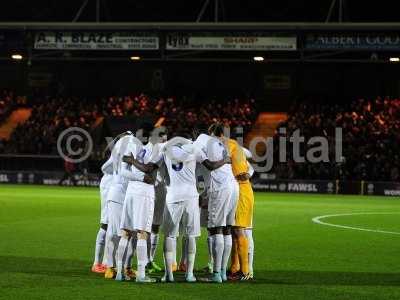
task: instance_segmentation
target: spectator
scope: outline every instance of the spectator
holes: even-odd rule
[[[331,179],[344,178],[356,180],[374,180],[379,181],[398,180],[400,163],[399,155],[400,147],[400,99],[378,98],[372,101],[361,99],[351,103],[347,106],[327,105],[312,105],[308,103],[302,103],[295,106],[290,110],[288,119],[279,126],[286,128],[286,136],[290,137],[296,129],[300,129],[301,134],[307,141],[313,136],[325,136],[329,142],[330,150],[334,149],[335,127],[343,128],[343,155],[346,161],[339,166],[334,162],[335,156],[333,150],[330,154],[330,163],[321,163],[315,164],[305,163],[306,168],[300,163],[288,166],[289,169],[275,166],[274,172],[281,178],[312,179]],[[276,139],[274,143],[274,157],[276,162],[279,152],[278,143]],[[287,154],[289,158],[292,152],[292,147],[287,147]],[[303,147],[301,153],[304,157],[307,147]],[[277,133],[275,139],[279,138]]]

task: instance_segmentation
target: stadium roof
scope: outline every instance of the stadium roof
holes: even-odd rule
[[[195,22],[201,12],[201,21],[215,21],[217,9],[217,20],[228,22],[324,22],[330,12],[332,21],[341,17],[342,21],[359,22],[389,22],[398,20],[397,2],[385,0],[378,1],[353,1],[343,0],[301,1],[284,0],[276,1],[254,0],[245,2],[241,1],[216,0],[180,1],[152,1],[146,0],[124,1],[98,0],[73,0],[69,1],[51,0],[40,0],[34,1],[16,0],[12,1],[0,1],[0,22],[10,21],[61,22],[70,22],[79,14],[79,22],[95,21],[98,16],[99,21],[118,22]]]
[[[283,30],[287,31],[304,30],[360,30],[400,30],[400,22],[383,22],[379,23],[373,22],[364,22],[360,23],[346,22],[339,23],[321,22],[217,22],[219,23],[211,22],[102,22],[98,23],[94,22],[0,22],[0,29],[42,30],[51,29],[119,29],[142,30]]]
[[[158,45],[152,48],[139,47],[133,54],[138,55],[144,60],[155,61],[230,61],[247,62],[257,55],[266,54],[269,62],[302,62],[306,61],[327,62],[385,62],[400,49],[400,24],[396,5],[391,1],[382,0],[378,3],[364,0],[361,10],[356,1],[341,0],[309,1],[292,1],[288,0],[274,1],[256,0],[246,1],[209,0],[187,1],[184,6],[181,1],[148,1],[74,0],[70,1],[48,0],[38,0],[27,5],[24,0],[14,0],[12,7],[8,1],[0,2],[0,60],[10,60],[10,51],[21,53],[28,60],[65,60],[104,61],[127,60],[131,56],[125,51],[110,51],[119,48],[115,47],[106,51],[87,51],[83,47],[68,51],[72,48],[58,48],[53,45],[41,46],[34,44],[39,31],[67,32],[92,31],[130,31],[145,37],[156,37]],[[269,35],[293,38],[291,51],[287,51],[278,44],[280,51],[237,51],[192,51],[203,50],[210,37],[235,35],[247,37]],[[191,37],[196,35],[207,38],[207,42],[201,41],[203,47],[184,51],[173,46],[168,48],[165,44],[177,42],[171,40]],[[350,39],[361,36],[353,46],[345,40],[343,48],[336,47],[336,41],[328,38],[345,39]],[[384,54],[378,56],[374,51],[379,51]],[[314,41],[323,41],[323,46]],[[382,40],[386,45],[380,46]],[[369,37],[361,37],[371,33]]]

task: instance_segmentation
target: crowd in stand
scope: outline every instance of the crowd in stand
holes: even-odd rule
[[[7,118],[14,108],[18,105],[22,105],[26,104],[26,98],[24,97],[17,97],[12,90],[7,90],[5,89],[0,91],[0,124],[2,124]],[[0,153],[4,153],[6,145],[6,141],[4,140],[0,137]]]
[[[304,179],[333,179],[338,178],[356,180],[383,180],[400,181],[400,99],[378,98],[374,100],[366,100],[362,99],[355,101],[348,105],[318,105],[302,103],[294,106],[290,113],[287,121],[279,126],[286,129],[286,134],[279,128],[275,137],[274,148],[274,159],[278,160],[279,151],[278,142],[279,136],[290,137],[296,129],[300,129],[300,135],[305,137],[306,142],[313,136],[325,136],[329,144],[329,162],[311,163],[296,163],[290,158],[287,163],[277,163],[273,170],[279,178]],[[335,162],[335,128],[342,128],[343,141],[342,158]],[[288,142],[287,157],[292,157],[292,144]],[[303,146],[300,153],[303,155],[313,146]]]
[[[171,133],[177,132],[183,133],[198,125],[207,124],[218,121],[223,123],[227,126],[232,127],[242,126],[245,132],[249,130],[257,115],[255,108],[255,99],[235,99],[222,102],[214,99],[210,100],[195,101],[183,98],[178,100],[176,97],[165,97],[151,98],[145,95],[140,95],[135,97],[110,97],[106,105],[105,114],[110,114],[114,116],[140,116],[152,114],[158,118],[165,117],[165,124]]]
[[[300,179],[331,179],[374,180],[389,180],[398,181],[400,177],[400,99],[378,98],[374,100],[358,100],[346,105],[318,104],[303,102],[293,106],[286,121],[280,125],[274,138],[274,163],[272,172],[279,178]],[[164,124],[169,130],[170,136],[177,132],[181,134],[190,131],[195,126],[219,121],[230,127],[243,126],[245,133],[248,132],[258,113],[253,99],[235,99],[223,102],[214,100],[195,101],[183,98],[165,97],[153,98],[142,94],[137,96],[113,97],[96,102],[83,99],[65,98],[47,98],[32,107],[31,117],[23,124],[16,128],[8,142],[0,141],[0,153],[56,154],[56,142],[60,132],[69,127],[74,126],[90,130],[98,117],[117,116],[152,116],[156,119],[164,118]],[[306,142],[312,137],[319,136],[325,137],[329,145],[329,162],[311,163],[296,163],[293,159],[293,149],[289,139],[297,129]],[[342,128],[343,141],[342,157],[336,162],[335,143],[335,128]],[[283,136],[288,139],[286,150],[287,162],[279,162],[280,151],[278,139]],[[0,98],[0,114],[4,113],[6,107],[15,97],[10,93],[3,93]],[[302,157],[312,147],[303,143],[300,148]]]
[[[23,97],[19,97],[15,96],[14,92],[10,90],[1,90],[0,93],[0,123],[4,121],[11,112],[16,105],[21,105],[25,103],[25,98]]]
[[[78,127],[89,130],[96,118],[99,114],[97,105],[83,99],[63,98],[47,98],[39,104],[33,106],[30,118],[24,123],[18,126],[13,132],[10,139],[5,147],[7,152],[12,153],[47,154],[56,154],[56,144],[59,134],[64,130],[70,127]]]
[[[97,117],[117,116],[131,116],[135,117],[151,116],[156,120],[164,117],[164,123],[171,135],[178,132],[182,134],[189,133],[194,126],[220,121],[229,126],[235,127],[239,125],[243,126],[245,130],[249,130],[256,117],[255,103],[253,99],[241,100],[237,99],[220,103],[215,100],[196,102],[183,98],[179,100],[173,97],[161,97],[153,98],[142,94],[137,96],[112,97],[98,101],[88,101],[83,99],[63,98],[49,98],[37,101],[33,107],[31,116],[26,122],[15,129],[7,145],[2,147],[0,142],[0,151],[12,153],[56,154],[56,142],[59,135],[64,129],[74,126],[89,130],[93,125]]]

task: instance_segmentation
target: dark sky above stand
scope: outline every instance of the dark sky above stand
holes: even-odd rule
[[[296,1],[292,0],[281,0],[277,1],[261,0],[236,1],[228,0],[219,0],[219,20],[229,22],[324,22],[327,15],[332,1],[328,0],[315,1],[311,0]],[[101,21],[120,22],[194,22],[202,6],[205,1],[201,0],[158,1],[152,0],[100,0],[101,8]],[[45,22],[67,22],[72,20],[82,5],[83,0],[15,0],[11,1],[3,0],[0,4],[0,22],[26,21]],[[343,0],[343,6],[344,10],[343,21],[360,22],[400,22],[400,16],[398,8],[400,4],[396,1],[383,0],[379,1],[351,0]],[[96,0],[89,0],[88,4],[83,12],[79,21],[95,21],[96,11]],[[202,21],[214,21],[214,0],[210,0]],[[337,20],[339,0],[337,2],[332,15],[333,20]]]

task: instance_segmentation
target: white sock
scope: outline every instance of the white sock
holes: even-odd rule
[[[210,234],[207,238],[208,257],[208,263],[212,265],[213,265],[213,256],[212,252],[213,244],[213,239],[211,235]]]
[[[127,256],[127,252],[128,244],[130,244],[130,241],[128,237],[124,236],[120,238],[120,239],[117,252],[117,271],[119,274],[123,274],[123,268],[125,264],[125,261]]]
[[[186,240],[186,247],[185,252],[187,252],[187,259],[186,264],[187,262],[187,268],[186,275],[193,275],[194,264],[195,260],[196,252],[196,241],[195,237],[187,237]]]
[[[249,246],[248,251],[249,273],[253,273],[253,269],[254,251],[254,242],[253,238],[252,229],[247,229],[245,230],[246,238],[247,236]]]
[[[185,239],[184,249],[185,251],[184,262],[187,266],[188,262],[189,246],[189,237],[186,237]],[[196,244],[195,237],[194,239],[194,243]]]
[[[222,272],[226,272],[232,247],[232,235],[225,235],[223,236],[224,240],[224,246],[222,260]]]
[[[103,256],[102,263],[105,266],[107,266],[107,256],[108,242],[106,236],[105,237],[105,243]]]
[[[177,251],[176,253],[177,247],[177,239],[175,236],[174,238],[170,238],[172,239],[173,247],[173,264],[175,264],[176,266],[177,262]]]
[[[137,254],[137,265],[138,277],[140,278],[144,278],[145,276],[145,268],[147,264],[148,260],[147,251],[147,240],[143,239],[138,239],[137,242],[136,250]]]
[[[176,246],[176,238],[170,237],[165,237],[164,244],[164,249],[165,269],[165,273],[166,275],[169,280],[173,280],[172,264],[174,263],[174,246]]]
[[[222,259],[224,248],[224,238],[222,234],[216,234],[214,235],[213,236],[213,262],[214,260],[213,271],[216,272],[221,272]]]
[[[106,240],[104,253],[103,258],[103,262],[108,268],[110,265],[110,251],[111,249],[110,244],[111,240],[110,242],[111,236],[110,238],[108,234],[106,234]]]
[[[159,240],[159,234],[157,233],[151,233],[150,238],[151,242],[150,255],[150,260],[151,262],[155,259],[154,258],[156,251]]]
[[[114,257],[116,247],[117,247],[116,239],[112,234],[107,231],[106,238],[106,244],[107,246],[104,253],[106,265],[110,268],[115,266],[114,259],[115,261],[115,255]]]
[[[124,267],[124,269],[131,268],[132,264],[133,251],[132,238],[130,238],[127,246],[126,253],[126,257]]]
[[[95,251],[94,264],[98,264],[102,260],[104,252],[105,246],[105,242],[106,232],[107,231],[102,228],[100,228],[97,234],[96,241]]]

